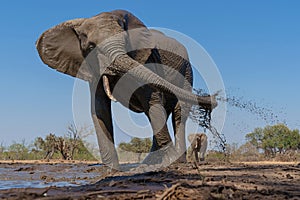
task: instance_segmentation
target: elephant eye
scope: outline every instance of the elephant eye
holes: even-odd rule
[[[90,42],[87,49],[89,52],[93,50],[96,46],[95,43]]]
[[[84,57],[86,57],[89,53],[95,49],[96,45],[95,43],[89,42],[87,46],[86,47],[85,49],[84,47],[82,52]]]

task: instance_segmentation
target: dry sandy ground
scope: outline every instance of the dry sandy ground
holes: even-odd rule
[[[67,168],[78,170],[78,173],[96,173],[100,175],[89,178],[90,183],[86,185],[58,187],[53,186],[45,188],[24,188],[0,190],[0,198],[5,199],[264,199],[300,199],[300,163],[294,163],[263,162],[253,163],[242,163],[220,164],[211,163],[200,166],[199,170],[193,168],[191,164],[174,164],[168,167],[157,169],[151,172],[144,172],[145,168],[141,166],[133,170],[120,172],[108,172],[107,168],[80,162],[70,163],[62,163],[58,160],[54,165],[46,162],[20,163],[4,163],[0,164],[1,168],[10,167],[15,170],[13,174],[23,173],[34,174],[38,172],[45,174],[39,178],[44,178],[55,181],[56,176],[51,178],[48,171],[59,173],[62,169]],[[63,180],[72,181],[66,178]]]

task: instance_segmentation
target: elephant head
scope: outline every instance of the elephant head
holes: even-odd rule
[[[193,104],[198,104],[208,109],[213,109],[217,104],[215,98],[210,96],[199,96],[176,86],[160,77],[149,69],[135,60],[143,61],[147,60],[151,53],[151,51],[154,47],[150,42],[151,33],[141,21],[129,12],[120,10],[109,12],[105,12],[90,18],[84,18],[67,21],[56,26],[46,31],[41,35],[36,44],[39,54],[43,62],[49,66],[61,72],[90,82],[97,81],[102,77],[108,76],[121,76],[128,73],[136,80],[145,83],[149,83],[160,90],[174,94],[178,99]],[[140,53],[138,59],[133,59],[135,55],[129,53],[139,49],[144,53]],[[114,97],[110,96],[111,100]]]

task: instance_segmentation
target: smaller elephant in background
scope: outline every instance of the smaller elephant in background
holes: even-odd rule
[[[205,158],[205,154],[207,149],[207,143],[208,145],[207,138],[206,134],[202,133],[197,133],[195,134],[190,134],[188,137],[188,139],[191,144],[190,158],[194,160],[195,165],[197,166],[197,163],[203,162]],[[193,158],[193,154],[194,152],[194,156]]]

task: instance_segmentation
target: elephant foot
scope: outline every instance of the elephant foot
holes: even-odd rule
[[[108,160],[110,161],[104,160],[103,162],[103,166],[108,169],[108,171],[114,172],[116,171],[120,171],[120,168],[119,161],[116,159],[112,161]]]
[[[182,163],[187,163],[186,154],[187,153],[182,154],[177,160],[177,162]]]
[[[197,163],[200,165],[207,165],[208,163],[208,162],[204,160],[201,160]]]
[[[167,166],[174,162],[178,159],[178,153],[173,146],[173,144],[171,143],[167,144],[167,145],[156,151],[150,152],[147,157],[146,157],[142,163],[144,164],[151,165],[155,165],[160,164],[160,166]]]
[[[161,154],[160,156],[161,152],[160,153],[158,149],[157,151],[151,152],[149,153],[143,161],[142,164],[151,165],[161,164],[162,162],[162,158]]]
[[[179,155],[175,148],[174,149],[173,145],[168,145],[164,148],[163,149],[164,153],[163,160],[163,165],[166,166],[167,166],[178,160],[178,155]]]
[[[155,171],[162,167],[162,165],[160,164],[149,165],[145,164],[140,164],[140,165],[130,170],[130,171],[135,173],[135,174],[139,173],[143,173],[148,172]]]

